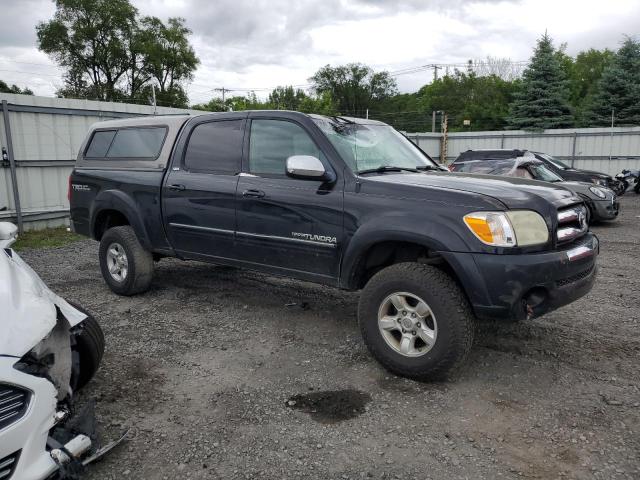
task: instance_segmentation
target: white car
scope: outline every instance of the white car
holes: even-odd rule
[[[71,402],[74,391],[86,384],[98,369],[104,349],[104,338],[100,327],[93,317],[52,292],[29,266],[10,247],[17,238],[17,229],[12,223],[0,222],[0,480],[41,480],[58,473],[60,477],[80,466],[91,452],[92,445],[89,436],[65,429],[71,413]]]

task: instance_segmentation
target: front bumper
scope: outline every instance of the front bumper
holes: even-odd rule
[[[610,220],[617,218],[619,211],[619,201],[614,197],[610,199],[600,200],[592,200],[592,209],[593,219],[597,221]]]
[[[597,275],[596,258],[599,252],[599,242],[595,235],[588,233],[566,249],[531,254],[507,255],[443,252],[442,255],[456,273],[465,290],[477,317],[488,319],[520,320],[539,316],[572,302],[585,295],[591,290]]]
[[[26,412],[20,419],[0,430],[0,460],[20,451],[17,464],[11,478],[13,480],[39,480],[47,478],[59,468],[46,449],[46,445],[50,429],[54,426],[54,416],[56,412],[57,398],[57,392],[52,383],[45,379],[23,373],[12,367],[20,359],[13,357],[0,357],[0,383],[18,386],[31,392],[30,402]]]

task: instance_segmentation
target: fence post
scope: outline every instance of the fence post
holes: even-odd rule
[[[576,152],[577,136],[578,135],[577,131],[575,131],[573,136],[572,155],[571,167],[574,168],[575,160],[576,156]]]
[[[16,166],[12,142],[11,130],[10,125],[8,104],[6,100],[2,100],[2,108],[7,148],[8,159],[10,164],[10,168],[12,184],[14,202],[18,226],[19,233],[23,233],[23,222],[18,187],[16,171]]]
[[[501,143],[500,148],[503,149],[504,147],[505,140],[505,136],[504,132],[501,136]]]

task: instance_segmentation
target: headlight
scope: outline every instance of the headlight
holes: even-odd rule
[[[606,197],[606,191],[600,188],[591,186],[593,187],[589,187],[590,192],[591,192],[598,197],[602,199],[605,199]]]
[[[520,211],[496,212],[474,212],[464,216],[464,222],[471,231],[479,240],[488,245],[505,247],[526,246],[547,243],[549,236],[549,232],[543,217],[534,211],[522,210]]]
[[[607,183],[606,179],[598,178],[595,177],[591,179],[593,183],[603,186],[606,186],[607,184]]]

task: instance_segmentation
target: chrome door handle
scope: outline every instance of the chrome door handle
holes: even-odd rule
[[[173,184],[168,186],[168,189],[174,191],[182,191],[186,190],[186,187],[184,185],[178,184]]]

